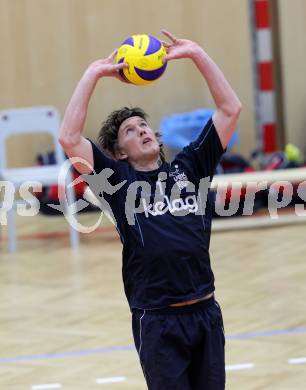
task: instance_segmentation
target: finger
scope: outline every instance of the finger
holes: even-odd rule
[[[130,66],[126,63],[122,63],[114,65],[114,69],[117,70],[119,70],[124,69],[129,67]]]
[[[107,59],[111,61],[113,61],[115,58],[117,54],[118,50],[117,49],[115,50],[109,55]]]
[[[163,29],[162,32],[165,36],[166,35],[174,44],[177,40],[177,39],[173,34],[168,31]]]
[[[166,48],[168,48],[172,45],[171,44],[165,41],[161,40],[162,45]]]
[[[163,59],[163,61],[164,63],[178,58],[177,56],[173,54],[174,55],[170,54],[167,54]]]

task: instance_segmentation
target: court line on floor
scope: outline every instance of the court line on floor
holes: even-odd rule
[[[306,357],[301,357],[299,358],[294,358],[288,359],[288,363],[291,364],[306,364]]]
[[[43,360],[59,358],[87,356],[99,354],[115,352],[121,352],[135,350],[134,345],[129,345],[127,346],[116,346],[104,348],[98,348],[88,349],[76,351],[68,351],[64,352],[52,353],[32,355],[22,355],[14,357],[0,357],[0,363],[14,363],[20,361],[24,361]]]
[[[255,367],[255,364],[253,363],[242,363],[244,364],[227,365],[226,366],[226,371],[235,371],[240,370],[251,369]]]
[[[236,340],[251,339],[259,337],[267,337],[284,335],[295,334],[302,334],[306,333],[306,328],[304,327],[299,327],[301,328],[282,329],[278,330],[262,331],[250,332],[246,332],[235,335],[227,335],[226,338],[228,340]]]
[[[125,377],[110,377],[108,378],[97,378],[96,380],[96,384],[101,384],[118,383],[124,382],[128,379]]]
[[[38,385],[34,385],[32,386],[32,390],[49,390],[58,389],[62,388],[62,385],[60,384],[40,384]]]
[[[75,351],[69,351],[52,353],[31,355],[23,355],[12,357],[0,357],[0,364],[11,363],[15,363],[20,361],[24,361],[43,360],[60,358],[71,357],[89,356],[99,354],[111,353],[116,352],[122,352],[135,350],[134,345],[128,345],[126,346],[114,346],[110,347],[98,348],[87,349]],[[242,333],[234,335],[227,335],[225,340],[238,340],[253,339],[259,337],[267,337],[287,335],[302,334],[306,334],[306,328],[293,328],[289,329],[277,330],[266,331],[252,332]]]

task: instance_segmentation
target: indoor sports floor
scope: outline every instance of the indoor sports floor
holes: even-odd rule
[[[70,249],[67,226],[62,217],[37,216],[18,220],[19,249],[16,255],[8,255],[2,239],[0,246],[0,390],[49,389],[78,390],[111,389],[142,390],[146,388],[131,335],[130,313],[124,296],[121,278],[121,246],[114,228],[107,222],[96,232],[81,237],[81,248],[75,253]],[[211,250],[212,263],[216,278],[217,299],[222,306],[226,333],[227,390],[302,390],[306,388],[306,224],[261,229],[224,232],[216,232],[212,235]],[[89,222],[98,217],[93,213],[81,216],[81,220]]]

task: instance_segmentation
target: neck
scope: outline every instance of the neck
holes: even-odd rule
[[[157,160],[151,161],[143,161],[145,162],[140,161],[134,162],[136,161],[130,161],[130,163],[135,170],[142,171],[151,171],[157,169],[161,166],[162,163],[159,157]]]

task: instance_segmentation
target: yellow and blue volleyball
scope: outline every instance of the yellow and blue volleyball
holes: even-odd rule
[[[166,49],[159,40],[151,35],[143,34],[136,35],[133,35],[124,41],[118,50],[116,61],[118,63],[126,63],[130,66],[119,71],[122,78],[128,82],[137,85],[147,85],[160,78],[164,72],[167,66],[167,62],[163,63],[163,60],[166,54]]]

